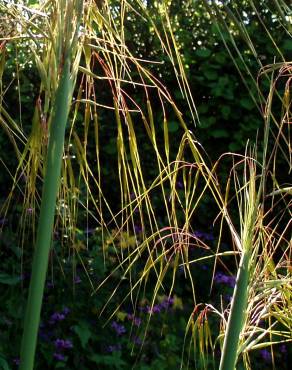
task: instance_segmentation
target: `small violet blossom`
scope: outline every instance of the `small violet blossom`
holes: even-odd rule
[[[140,310],[143,310],[150,314],[160,313],[163,310],[168,310],[170,306],[172,306],[174,302],[174,299],[170,297],[169,297],[165,299],[160,303],[151,307],[149,305],[144,308],[146,309],[141,309],[140,307]]]
[[[174,302],[174,298],[169,297],[167,298],[160,304],[162,308],[167,309],[171,306],[172,306]]]
[[[142,343],[142,341],[139,336],[135,336],[131,339],[132,341],[135,345],[141,345]]]
[[[147,313],[152,313],[150,314],[159,313],[161,312],[161,308],[160,304],[156,304],[158,305],[154,305],[153,307],[148,306],[146,307]]]
[[[217,274],[216,272],[214,279],[217,284],[223,283],[224,284],[228,285],[233,288],[234,288],[236,280],[235,276],[232,276],[226,275],[220,272],[218,272]]]
[[[63,354],[59,353],[54,353],[53,356],[53,358],[59,361],[65,361],[65,356]]]
[[[117,335],[122,335],[126,333],[126,330],[124,326],[119,324],[115,321],[114,321],[111,326],[115,331]]]
[[[73,348],[73,345],[71,341],[69,340],[59,339],[59,338],[55,340],[54,344],[57,349],[68,349]]]
[[[271,353],[266,349],[264,349],[260,351],[261,357],[262,357],[264,361],[269,362],[270,362],[272,358]]]
[[[136,234],[140,234],[142,232],[142,228],[141,225],[134,225],[134,229]]]
[[[57,322],[62,321],[65,319],[65,315],[63,313],[55,312],[51,315],[49,322],[49,324],[53,325],[54,324]]]
[[[132,320],[134,325],[138,327],[141,325],[141,319],[137,317],[136,317],[132,314],[128,314],[127,318],[129,319],[127,320]]]

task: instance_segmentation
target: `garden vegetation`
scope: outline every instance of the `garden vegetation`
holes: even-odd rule
[[[0,4],[0,164],[1,168],[0,227],[1,264],[0,285],[2,300],[0,327],[0,369],[139,369],[288,369],[291,358],[291,242],[291,140],[292,10],[288,1],[130,0],[70,0],[24,1],[2,0]]]

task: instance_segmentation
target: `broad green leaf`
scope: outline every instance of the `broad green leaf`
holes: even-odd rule
[[[91,336],[91,331],[89,330],[89,326],[87,323],[83,322],[78,325],[74,325],[73,329],[78,336],[80,340],[82,348],[85,348]]]

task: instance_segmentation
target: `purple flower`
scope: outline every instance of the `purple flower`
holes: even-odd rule
[[[219,284],[222,283],[228,285],[233,288],[234,288],[236,280],[235,276],[226,275],[220,272],[216,273],[214,278],[215,282],[215,283]]]
[[[159,304],[157,305],[155,305],[151,308],[150,306],[146,306],[147,313],[151,314],[160,313],[161,311],[161,305]]]
[[[62,313],[56,312],[52,314],[49,321],[50,324],[55,324],[56,322],[63,321],[65,319],[65,315]]]
[[[53,358],[59,361],[65,361],[65,356],[63,354],[59,353],[54,353],[53,356]]]
[[[141,225],[134,225],[134,230],[136,234],[138,234],[142,232],[142,228]]]
[[[70,340],[66,340],[60,339],[59,338],[55,340],[54,344],[57,349],[68,349],[73,348],[73,345],[71,341]]]
[[[138,328],[141,324],[142,320],[139,318],[135,317],[133,321],[134,325],[136,325]]]
[[[134,325],[136,325],[138,328],[141,324],[141,319],[137,317],[136,317],[132,314],[128,314],[127,318],[130,320],[132,320]]]
[[[170,306],[172,306],[174,302],[174,298],[168,297],[167,297],[160,303],[151,307],[148,304],[144,309],[143,307],[139,307],[140,312],[141,311],[144,311],[151,314],[159,313],[163,310],[167,310]]]
[[[142,343],[142,341],[139,336],[133,336],[135,337],[131,337],[133,338],[131,339],[133,343],[137,345],[141,345]]]
[[[280,347],[280,352],[283,353],[287,353],[287,348],[285,344],[282,344]]]
[[[264,349],[260,351],[261,357],[265,360],[263,361],[270,362],[272,358],[271,353],[266,349]]]
[[[126,330],[124,326],[119,324],[115,321],[114,321],[111,326],[115,331],[117,335],[122,335],[126,333]]]
[[[163,307],[163,308],[168,309],[170,305],[171,306],[172,306],[174,302],[174,298],[170,297],[166,298],[161,304]]]

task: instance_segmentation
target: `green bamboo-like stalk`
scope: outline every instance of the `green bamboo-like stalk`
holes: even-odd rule
[[[41,309],[45,282],[48,264],[48,260],[54,221],[56,201],[59,184],[65,132],[69,109],[69,105],[71,93],[70,68],[70,57],[68,54],[65,59],[61,74],[60,81],[56,93],[54,110],[50,130],[50,135],[47,155],[46,166],[41,205],[36,244],[35,249],[32,267],[32,271],[24,324],[24,329],[21,346],[20,365],[20,370],[32,370],[34,365],[34,361]]]
[[[255,224],[259,199],[259,191],[257,198],[255,192],[255,174],[252,170],[250,174],[249,190],[245,195],[246,209],[242,239],[242,253],[237,276],[236,284],[233,295],[230,312],[228,319],[225,337],[224,340],[219,370],[234,370],[238,359],[238,351],[241,332],[244,326],[245,322],[247,304],[249,289],[249,283],[251,267],[251,259]]]
[[[240,263],[237,279],[237,283],[233,295],[230,315],[228,321],[226,332],[219,369],[222,370],[234,370],[235,368],[238,356],[238,347],[240,336],[241,331],[244,323],[245,313],[247,304],[248,292],[249,273],[250,251],[243,253]]]

